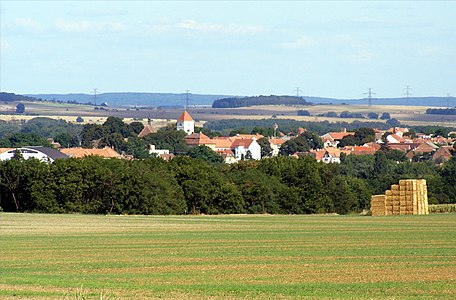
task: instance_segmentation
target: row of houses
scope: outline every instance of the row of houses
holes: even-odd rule
[[[375,133],[375,142],[367,143],[361,146],[351,146],[339,147],[341,140],[348,135],[355,135],[355,132],[348,132],[344,129],[339,132],[330,132],[321,136],[324,145],[324,149],[312,150],[307,154],[314,156],[317,160],[329,163],[332,162],[340,162],[340,156],[343,152],[345,154],[362,155],[371,155],[380,150],[383,146],[390,150],[397,150],[403,152],[408,159],[412,160],[416,157],[427,156],[437,163],[441,163],[450,159],[452,155],[453,144],[456,139],[447,137],[427,135],[422,133],[417,133],[413,139],[407,134],[410,132],[408,128],[395,127],[385,131],[374,129]],[[452,132],[449,136],[454,136],[456,132]]]
[[[340,142],[347,136],[356,134],[352,132],[348,132],[344,129],[339,132],[329,132],[321,136],[324,145],[322,149],[311,150],[305,153],[296,153],[292,156],[298,157],[303,154],[312,156],[319,161],[327,163],[340,163],[341,155],[373,155],[383,147],[404,152],[407,158],[412,159],[417,156],[429,155],[435,162],[439,163],[449,160],[452,155],[452,146],[454,139],[442,137],[436,137],[418,133],[413,139],[408,136],[409,128],[394,127],[387,131],[375,130],[375,141],[361,146],[351,146],[339,147]],[[222,156],[226,163],[233,163],[246,159],[252,159],[257,160],[261,159],[261,147],[257,141],[264,137],[259,134],[238,134],[234,136],[210,138],[202,133],[195,133],[195,122],[188,112],[184,111],[177,120],[176,129],[185,131],[187,135],[184,139],[188,147],[206,146]],[[55,149],[42,147],[22,147],[20,148],[0,148],[0,160],[10,159],[19,154],[26,159],[33,157],[43,161],[53,162],[55,159],[73,157],[77,158],[94,155],[109,158],[124,158],[131,159],[132,157],[122,155],[111,148],[96,149],[74,148],[61,148],[60,151]],[[268,138],[269,144],[272,150],[272,156],[278,155],[282,144],[304,133],[305,129],[299,128],[296,133],[281,134],[278,138]],[[148,145],[148,152],[166,160],[172,159],[174,155],[163,149],[158,149],[153,145]],[[147,126],[137,135],[142,138],[156,131],[149,120]]]

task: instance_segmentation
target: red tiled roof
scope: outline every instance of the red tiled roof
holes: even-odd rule
[[[396,134],[390,134],[389,136],[393,138],[399,142],[400,143],[406,142],[404,141],[406,140]]]
[[[270,144],[279,145],[281,145],[286,142],[284,141],[286,140],[274,138],[270,138],[269,141]]]
[[[107,147],[106,147],[102,149],[88,149],[82,148],[76,147],[78,148],[64,148],[59,151],[71,157],[80,158],[87,156],[95,155],[96,156],[100,156],[106,158],[120,158],[121,156],[120,154],[111,148]]]
[[[330,136],[335,140],[341,140],[346,136],[350,135],[354,135],[356,133],[352,132],[329,132]]]
[[[254,138],[258,140],[259,139],[264,137],[263,135],[259,134],[251,135],[253,134],[237,134],[234,136],[230,138],[237,139],[250,139]]]
[[[187,111],[184,111],[178,118],[177,120],[178,122],[187,121],[194,121],[193,119]]]
[[[235,147],[242,146],[246,148],[247,148],[252,144],[253,140],[254,139],[238,139],[234,141],[232,145],[233,149]]]
[[[317,161],[321,161],[321,160],[326,152],[326,150],[325,149],[315,150],[314,151],[313,149],[309,151],[310,155],[312,155]]]
[[[233,141],[230,137],[217,137],[212,140],[215,141],[215,147],[218,148],[224,148],[226,149],[231,148]]]
[[[204,134],[202,133],[194,133],[185,137],[184,139],[187,145],[196,146],[201,145],[216,144],[216,142]]]
[[[146,125],[138,135],[139,138],[142,138],[148,135],[156,132],[156,130],[153,126],[149,125]]]
[[[16,148],[0,148],[0,154],[6,152],[10,150],[14,149]]]

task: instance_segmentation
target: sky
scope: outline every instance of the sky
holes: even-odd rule
[[[412,96],[437,96],[456,95],[456,1],[95,1],[36,1],[0,0],[0,91],[22,94],[55,93],[91,93],[95,87],[100,92],[160,92],[181,93],[187,90],[196,94],[255,95],[294,95],[298,86],[300,95],[353,99],[365,97],[364,93],[371,87],[376,97],[401,97],[409,85]]]

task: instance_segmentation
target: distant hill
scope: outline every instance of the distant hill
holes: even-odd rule
[[[156,107],[160,106],[165,107],[184,107],[186,100],[186,93],[140,93],[120,92],[118,93],[103,93],[97,95],[97,105],[106,102],[111,106],[151,106]],[[80,103],[94,103],[94,96],[90,94],[27,94],[13,101],[26,100],[26,97],[33,97],[32,101],[41,99],[51,101],[75,102]],[[446,107],[449,103],[451,107],[456,106],[456,97],[450,97],[448,102],[448,97],[411,97],[407,100],[409,105],[433,107]],[[367,99],[344,99],[306,96],[302,96],[306,101],[315,104],[367,104]],[[189,94],[189,105],[212,105],[215,100],[226,98],[242,98],[242,96],[238,97],[234,97],[231,95],[215,95]],[[406,105],[406,98],[375,98],[371,100],[373,105]],[[5,94],[13,94],[11,93],[1,93],[1,101],[12,101],[10,100],[3,100]],[[13,99],[9,96],[4,99]],[[256,97],[247,97],[251,99]]]
[[[426,106],[431,107],[435,106],[439,107],[446,107],[449,103],[451,108],[456,105],[456,98],[451,96],[448,100],[448,97],[409,97],[408,100],[402,96],[398,98],[372,98],[372,105],[404,105],[419,106]],[[343,99],[329,98],[319,97],[305,96],[306,100],[307,100],[315,104],[368,104],[368,99],[364,98],[360,99]]]
[[[105,93],[97,94],[96,101],[98,105],[105,102],[110,106],[118,107],[121,106],[146,106],[157,107],[161,106],[170,107],[174,106],[181,107],[185,106],[186,102],[186,94],[184,93],[179,94],[173,93],[136,93],[127,92],[123,93]],[[95,103],[94,95],[88,94],[33,94],[28,96],[37,97],[51,101],[56,101],[86,103]],[[213,95],[189,94],[189,105],[212,105],[213,101],[217,99],[228,97],[228,95]]]
[[[235,97],[219,99],[214,101],[212,105],[213,108],[228,108],[245,107],[259,105],[311,105],[304,98],[295,96],[281,96],[272,95],[268,96],[244,97]]]
[[[21,95],[12,93],[0,92],[0,101],[5,102],[24,101],[38,101],[42,100],[35,97]]]

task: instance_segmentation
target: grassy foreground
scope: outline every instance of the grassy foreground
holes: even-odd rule
[[[369,217],[347,216],[265,216],[261,215],[219,216],[109,216],[14,214],[0,213],[0,299],[126,299],[162,298],[167,299],[294,299],[298,298],[343,299],[434,299],[454,299],[456,292],[456,214],[416,216]]]

